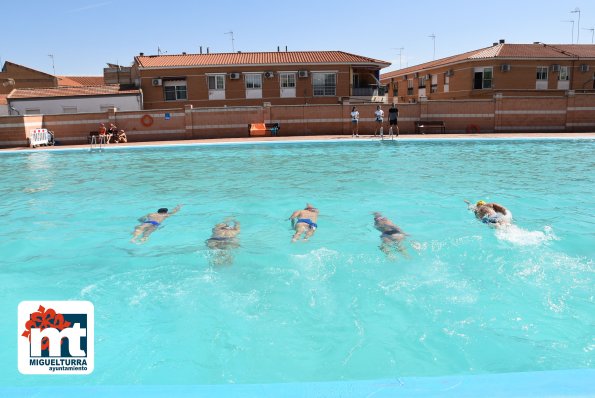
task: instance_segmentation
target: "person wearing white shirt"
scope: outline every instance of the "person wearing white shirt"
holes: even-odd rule
[[[376,127],[374,132],[374,136],[375,136],[379,133],[382,139],[383,137],[383,126],[384,112],[378,104],[375,114]]]
[[[356,107],[355,106],[352,108],[351,115],[352,135],[352,137],[359,137],[358,131],[359,119],[359,113]]]

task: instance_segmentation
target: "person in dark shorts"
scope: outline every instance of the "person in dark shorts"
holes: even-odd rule
[[[393,103],[391,108],[389,108],[389,134],[392,140],[394,138],[393,129],[393,125],[395,129],[396,127],[396,134],[397,138],[399,136],[398,117],[399,112],[397,107],[396,107],[395,103]]]
[[[140,224],[136,226],[131,239],[131,243],[145,243],[151,234],[159,228],[164,220],[170,216],[177,213],[180,209],[182,205],[178,204],[171,212],[166,208],[160,208],[154,213],[150,213],[140,218],[139,219]]]

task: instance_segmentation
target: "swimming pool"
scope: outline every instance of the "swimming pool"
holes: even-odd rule
[[[197,384],[312,382],[593,368],[595,343],[593,336],[593,282],[595,169],[594,140],[512,140],[466,141],[430,141],[302,143],[173,147],[84,151],[11,153],[0,156],[3,210],[0,306],[10,321],[0,325],[0,339],[6,348],[0,366],[0,386],[62,385]],[[95,371],[87,377],[20,376],[16,367],[15,312],[20,300],[89,300],[95,305]],[[213,254],[204,246],[213,225],[232,214],[242,223],[241,247],[233,252],[232,266],[213,266]],[[371,212],[380,210],[408,233],[407,255],[389,259],[379,249],[379,233],[373,228]],[[515,227],[496,231],[475,220],[462,199],[496,201],[513,210]],[[173,208],[178,202],[185,205],[141,246],[128,243],[137,218],[162,206]],[[319,228],[309,242],[290,243],[291,231],[286,217],[309,201],[320,209]]]

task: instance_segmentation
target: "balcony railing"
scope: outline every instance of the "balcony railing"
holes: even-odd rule
[[[378,95],[378,88],[374,87],[362,87],[358,88],[354,87],[353,89],[352,87],[352,95],[355,96],[364,96],[369,97]]]

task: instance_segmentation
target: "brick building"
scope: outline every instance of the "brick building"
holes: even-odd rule
[[[279,52],[252,52],[195,54],[136,56],[131,70],[132,80],[143,92],[145,109],[183,108],[186,104],[195,107],[212,107],[261,105],[266,102],[276,105],[335,104],[354,97],[364,101],[383,100],[378,95],[380,69],[390,66],[388,62],[339,51],[317,51]]]
[[[595,92],[595,45],[579,44],[565,45],[537,43],[529,44],[507,44],[502,40],[489,47],[382,74],[380,79],[383,84],[388,86],[389,102],[415,102],[421,99],[437,100],[442,99],[481,99],[492,98],[497,93],[506,96],[564,96],[570,90],[577,92]]]

